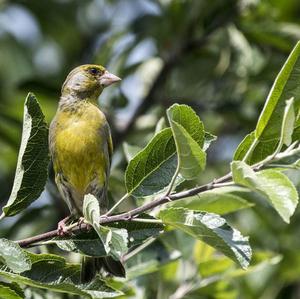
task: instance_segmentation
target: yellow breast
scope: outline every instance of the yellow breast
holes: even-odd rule
[[[83,103],[76,109],[63,111],[59,111],[56,116],[55,121],[56,122],[53,135],[54,143],[54,165],[55,171],[63,174],[66,179],[79,193],[84,194],[86,189],[91,182],[97,178],[99,185],[104,185],[109,166],[109,160],[107,147],[108,143],[107,137],[103,132],[102,128],[107,124],[104,114],[94,105],[90,103]]]

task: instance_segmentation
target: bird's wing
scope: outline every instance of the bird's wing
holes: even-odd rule
[[[107,140],[108,152],[110,164],[111,164],[112,157],[113,151],[113,145],[111,133],[110,128],[108,123],[106,123],[103,127],[104,132],[105,140]]]

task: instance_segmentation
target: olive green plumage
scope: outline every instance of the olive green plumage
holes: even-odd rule
[[[53,163],[55,174],[55,180],[61,195],[66,202],[72,215],[76,217],[82,216],[82,208],[84,195],[90,193],[97,197],[100,205],[101,214],[107,210],[107,186],[109,175],[111,158],[113,149],[109,125],[104,115],[97,105],[97,101],[103,89],[111,84],[120,80],[118,77],[107,72],[104,67],[96,65],[84,65],[76,68],[70,72],[63,85],[62,92],[57,112],[50,126],[49,139],[50,151]],[[124,271],[120,262],[113,261],[111,258],[93,259],[86,257],[83,262],[82,277],[84,282],[89,281],[101,267],[115,275],[124,276]],[[110,261],[113,269],[110,272]]]

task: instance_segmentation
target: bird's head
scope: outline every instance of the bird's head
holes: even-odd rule
[[[88,98],[92,98],[96,99],[100,95],[104,88],[112,84],[121,80],[120,78],[108,72],[103,66],[99,65],[92,65],[88,64],[79,66],[72,70],[67,77],[62,87],[62,96],[67,95],[73,95],[79,98],[85,99]]]

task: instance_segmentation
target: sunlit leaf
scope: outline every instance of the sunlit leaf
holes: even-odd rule
[[[175,141],[178,158],[178,169],[180,174],[183,178],[188,180],[195,179],[198,175],[205,167],[206,159],[206,155],[203,149],[202,149],[204,142],[205,133],[203,125],[196,113],[189,106],[175,104],[167,110],[167,114]]]
[[[274,152],[281,137],[285,108],[285,102],[289,99],[294,98],[294,110],[298,112],[300,105],[300,89],[299,85],[300,75],[300,42],[298,42],[289,56],[278,75],[270,91],[263,110],[260,116],[253,134],[242,141],[237,150],[234,157],[235,160],[242,160],[247,154],[247,163],[252,164],[262,160],[266,157]],[[286,120],[290,121],[293,120],[289,118]],[[291,127],[290,123],[287,127]],[[289,135],[291,130],[289,129]]]
[[[238,161],[234,161],[231,166],[233,177],[234,182],[240,185],[245,186],[255,191],[262,193],[269,201],[275,209],[285,222],[289,223],[289,219],[293,214],[298,203],[298,195],[297,191],[292,183],[287,176],[278,171],[270,169],[265,170],[255,173],[246,163]]]
[[[163,221],[163,222],[183,231],[192,236],[203,241],[221,252],[239,264],[243,268],[247,268],[250,262],[251,256],[251,248],[248,242],[248,238],[241,235],[241,233],[227,224],[225,219],[216,214],[208,213],[202,213],[182,208],[170,208],[160,211],[159,216]]]
[[[125,175],[125,180],[127,192],[135,196],[140,197],[150,195],[163,189],[168,186],[175,171],[177,166],[177,158],[175,154],[176,149],[171,129],[170,128],[166,128],[155,135],[144,149],[137,154],[130,162],[127,167]]]
[[[127,246],[128,242],[128,234],[126,229],[110,228],[106,226],[102,226],[98,223],[100,223],[100,210],[99,203],[96,197],[90,194],[84,196],[83,211],[84,217],[87,222],[92,225],[92,226],[98,235],[105,251],[106,255],[111,255],[116,259],[120,259],[123,254],[127,252],[128,248]],[[65,244],[65,246],[74,246],[71,244]],[[98,253],[102,255],[101,251]]]
[[[3,208],[3,213],[0,217],[8,216],[12,216],[20,212],[37,199],[43,190],[47,179],[47,169],[49,161],[48,142],[48,128],[44,118],[44,116],[34,95],[29,93],[25,101],[24,110],[23,129],[22,138],[13,188],[7,204]]]
[[[10,283],[0,282],[0,290],[1,298],[10,299],[21,299],[25,298],[24,294],[21,288],[19,287],[14,283]]]
[[[31,267],[31,262],[27,254],[24,250],[21,249],[19,245],[9,240],[5,239],[1,238],[3,239],[0,239],[0,253],[1,261],[7,265],[12,271],[16,273],[20,273],[30,269]]]
[[[122,293],[113,289],[97,276],[94,280],[87,284],[80,284],[80,264],[69,264],[65,262],[64,258],[55,255],[47,254],[36,254],[28,253],[32,267],[31,269],[20,274],[14,273],[4,266],[0,267],[0,276],[8,280],[34,287],[46,289],[54,291],[77,295],[89,298],[112,298],[121,295]]]

